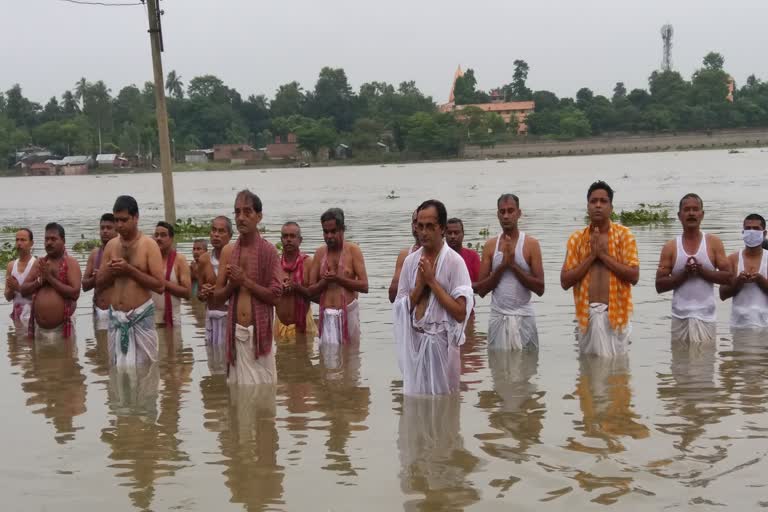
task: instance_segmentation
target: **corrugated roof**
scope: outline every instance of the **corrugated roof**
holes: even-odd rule
[[[63,158],[64,165],[84,165],[90,163],[92,160],[90,156],[80,155],[74,156],[68,156]]]
[[[96,156],[96,161],[101,163],[102,162],[114,162],[117,158],[117,154],[100,154]]]

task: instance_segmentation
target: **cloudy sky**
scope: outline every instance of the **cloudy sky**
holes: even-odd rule
[[[306,89],[312,87],[321,66],[343,67],[355,88],[367,81],[416,81],[420,88],[440,102],[445,101],[456,65],[474,68],[481,88],[486,89],[511,81],[514,59],[522,58],[530,64],[529,87],[571,96],[584,85],[600,93],[609,94],[617,80],[626,82],[628,89],[646,86],[649,73],[661,64],[660,26],[669,22],[675,27],[674,67],[688,77],[710,49],[724,54],[727,69],[740,85],[751,72],[768,80],[768,31],[763,27],[768,16],[767,0],[639,0],[539,0],[533,3],[510,0],[279,0],[162,0],[166,49],[164,56],[165,72],[175,69],[185,82],[197,75],[213,73],[244,94],[273,94],[278,85],[297,79]],[[145,8],[140,5],[125,7],[79,6],[59,0],[2,0],[3,27],[0,33],[0,91],[20,82],[27,96],[42,103],[53,94],[58,96],[83,76],[92,81],[103,79],[115,93],[123,86],[152,79]],[[135,0],[100,0],[107,2],[130,2]]]

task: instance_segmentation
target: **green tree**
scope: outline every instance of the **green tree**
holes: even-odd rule
[[[350,129],[354,120],[353,104],[354,100],[354,95],[348,81],[345,71],[340,68],[335,69],[328,67],[323,67],[320,73],[313,92],[307,95],[307,111],[309,116],[317,119],[332,118],[337,129],[342,130]]]
[[[322,148],[327,148],[332,149],[337,138],[337,133],[334,127],[334,120],[327,118],[319,120],[311,120],[301,125],[295,130],[300,148],[310,152],[315,159]]]
[[[615,104],[620,102],[626,99],[627,94],[627,90],[625,86],[624,82],[617,82],[613,90],[612,102]]]
[[[181,75],[180,77],[174,69],[168,73],[165,86],[168,94],[177,99],[183,99],[184,95],[184,84],[181,79]]]
[[[298,82],[295,81],[279,86],[274,98],[270,104],[270,110],[272,118],[284,117],[288,117],[292,115],[299,115],[303,113],[306,98],[302,89]]]
[[[32,102],[24,96],[21,88],[19,84],[15,84],[5,94],[5,105],[4,114],[20,128],[30,128],[34,126],[36,122],[36,117],[42,108],[40,104]]]
[[[524,101],[531,100],[533,94],[531,90],[527,87],[526,83],[530,68],[526,61],[518,59],[513,62],[515,68],[512,82],[503,88],[505,92],[505,101]]]
[[[467,69],[463,76],[457,78],[454,84],[454,98],[457,105],[484,103],[488,102],[489,98],[487,94],[476,89],[477,82],[473,69]]]
[[[703,59],[703,65],[706,70],[717,71],[722,71],[725,62],[724,57],[720,54],[716,52],[709,52]]]
[[[591,126],[588,119],[582,110],[574,108],[570,108],[560,111],[559,128],[559,137],[566,138],[587,137],[591,135]]]

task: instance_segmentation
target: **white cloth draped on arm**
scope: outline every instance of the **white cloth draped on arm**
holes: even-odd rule
[[[419,262],[424,249],[418,250],[407,257],[403,265],[398,288],[398,294],[393,307],[394,321],[394,333],[400,366],[404,379],[404,393],[408,395],[419,395],[442,394],[458,391],[460,371],[459,346],[465,342],[464,330],[473,306],[473,292],[468,271],[462,257],[444,244],[439,256],[435,272],[436,280],[453,299],[464,297],[466,306],[466,314],[464,322],[457,322],[439,302],[434,293],[430,293],[424,316],[418,321],[411,309],[410,293],[415,286]]]

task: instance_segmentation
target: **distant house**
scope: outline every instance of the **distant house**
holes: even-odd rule
[[[289,159],[294,159],[298,158],[300,154],[296,135],[293,133],[289,133],[286,137],[276,136],[273,143],[266,146],[266,155],[270,160]]]
[[[50,161],[46,162],[34,163],[28,166],[26,170],[26,175],[31,176],[52,176],[57,174],[57,167],[53,163],[49,163]]]
[[[87,174],[89,169],[94,166],[94,161],[92,157],[84,155],[78,155],[74,156],[69,156],[65,157],[61,160],[62,165],[58,174],[67,175],[78,175]]]
[[[350,148],[347,144],[341,143],[336,146],[334,153],[334,159],[346,159],[351,156]]]
[[[189,164],[196,164],[207,163],[214,160],[214,149],[195,149],[188,151],[185,155],[185,162]]]
[[[110,169],[127,167],[129,163],[128,159],[121,157],[116,154],[99,154],[96,158],[96,163],[99,168],[106,169]]]
[[[16,152],[16,163],[15,165],[23,170],[28,170],[31,165],[38,163],[42,163],[54,156],[51,151],[37,146],[30,146]]]
[[[213,160],[217,162],[244,163],[260,160],[263,158],[263,154],[258,150],[246,144],[220,144],[213,147]]]
[[[531,101],[515,101],[509,102],[503,101],[504,98],[503,91],[497,89],[490,92],[491,102],[489,103],[465,105],[457,105],[455,101],[454,90],[456,80],[464,75],[463,71],[460,66],[456,70],[449,95],[448,102],[439,106],[440,112],[456,112],[468,107],[475,107],[487,112],[491,112],[499,114],[503,119],[505,123],[509,123],[513,116],[516,118],[518,125],[517,130],[518,134],[523,135],[528,134],[528,128],[526,122],[527,116],[534,112],[535,108],[535,102]]]

